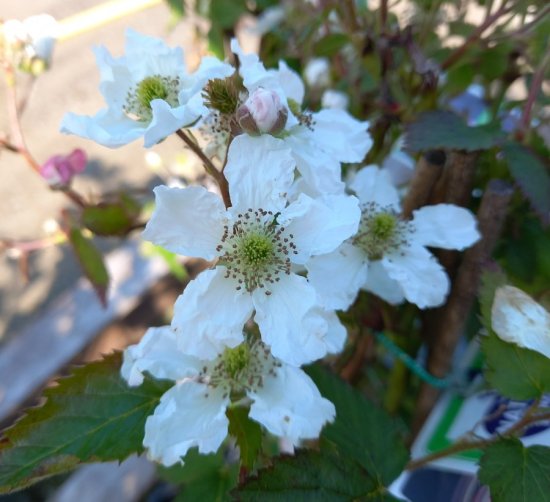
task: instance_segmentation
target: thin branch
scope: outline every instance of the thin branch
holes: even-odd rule
[[[219,171],[208,157],[204,153],[200,147],[182,130],[179,130],[175,132],[193,152],[199,157],[203,164],[207,173],[214,178],[218,185],[226,208],[231,206],[228,184],[224,175]]]
[[[550,51],[547,52],[534,74],[522,116],[520,130],[524,132],[529,129],[531,121],[531,115],[534,104],[542,86],[547,68],[550,63]]]
[[[7,91],[7,104],[10,126],[14,140],[13,145],[17,150],[18,153],[26,160],[30,167],[38,173],[40,172],[40,166],[30,153],[25,143],[19,117],[19,111],[17,101],[15,78],[15,74],[12,67],[9,65],[5,64],[4,67]]]
[[[485,31],[501,17],[513,10],[514,5],[508,5],[508,1],[504,0],[504,1],[500,8],[493,14],[485,19],[483,23],[466,39],[464,43],[453,52],[449,56],[441,65],[442,70],[446,70],[458,61],[469,48],[471,45],[479,40]]]
[[[412,470],[420,468],[433,461],[442,458],[464,451],[475,449],[482,449],[505,438],[513,437],[531,424],[540,421],[544,421],[550,419],[550,413],[536,414],[534,413],[538,405],[538,401],[535,401],[526,412],[522,418],[503,433],[492,437],[488,439],[475,440],[475,441],[468,440],[458,441],[449,447],[425,456],[418,459],[412,460],[405,466],[405,470]]]

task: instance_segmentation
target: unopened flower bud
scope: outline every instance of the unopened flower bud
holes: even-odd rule
[[[237,111],[237,119],[240,125],[245,132],[256,135],[264,133],[276,134],[283,130],[287,120],[288,114],[287,109],[283,106],[277,93],[273,91],[261,88],[258,88],[251,94],[243,105],[241,105]]]
[[[75,149],[68,155],[56,155],[49,158],[40,168],[40,174],[47,182],[51,187],[60,188],[67,187],[71,182],[74,175],[81,172],[85,169],[87,162],[87,157],[84,151],[80,149]]]
[[[36,75],[43,72],[50,64],[53,49],[57,33],[58,25],[54,18],[45,14],[31,16],[23,21],[15,20],[7,20],[1,27],[1,36],[3,43],[5,56],[14,64],[22,70]]]

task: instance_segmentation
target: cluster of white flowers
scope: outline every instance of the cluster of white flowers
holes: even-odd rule
[[[228,432],[227,406],[250,406],[249,416],[271,432],[296,444],[302,439],[317,438],[324,424],[335,418],[335,407],[322,396],[300,366],[342,350],[347,335],[334,310],[348,308],[362,287],[394,304],[407,299],[422,308],[442,304],[450,286],[445,272],[424,246],[462,249],[479,239],[474,217],[467,210],[450,205],[429,206],[416,211],[411,222],[400,219],[398,194],[384,172],[373,166],[359,170],[348,190],[341,177],[341,163],[361,163],[372,144],[367,125],[338,107],[313,113],[302,108],[305,89],[301,78],[282,61],[277,69],[267,70],[255,54],[245,54],[234,40],[231,46],[240,63],[237,72],[231,65],[206,57],[194,74],[185,72],[182,51],[166,47],[161,41],[129,32],[125,57],[114,59],[104,48],[96,51],[102,79],[101,90],[109,106],[94,117],[66,116],[61,129],[115,148],[143,136],[147,147],[184,128],[209,132],[209,152],[224,156],[223,176],[227,182],[230,205],[204,187],[170,188],[162,185],[155,189],[156,207],[143,237],[174,252],[211,261],[213,266],[191,281],[176,302],[171,326],[150,329],[140,343],[126,349],[122,374],[130,385],[140,385],[146,372],[175,382],[146,423],[144,444],[152,458],[168,466],[180,461],[193,445],[205,453],[217,450]]]

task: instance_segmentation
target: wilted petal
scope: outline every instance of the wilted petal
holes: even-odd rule
[[[267,376],[259,389],[249,395],[254,401],[251,406],[249,416],[263,425],[268,431],[277,436],[289,438],[295,446],[303,439],[314,439],[318,437],[323,426],[335,418],[335,406],[329,401],[322,397],[314,383],[301,369],[284,365],[276,371],[276,376]]]
[[[505,341],[516,344],[521,347],[536,351],[550,358],[550,313],[520,289],[510,286],[504,286],[497,289],[492,308],[492,327],[499,337]]]
[[[227,396],[223,397],[224,389],[212,389],[203,384],[192,381],[185,381],[178,384],[166,392],[162,397],[152,416],[148,417],[145,426],[144,446],[148,449],[148,457],[166,466],[170,466],[181,461],[191,447],[198,447],[199,452],[204,454],[216,452],[227,435],[228,429],[228,420],[225,413],[229,400]]]

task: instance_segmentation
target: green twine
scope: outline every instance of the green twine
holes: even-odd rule
[[[407,368],[425,382],[434,387],[440,389],[446,389],[452,386],[452,382],[446,378],[442,379],[436,377],[431,374],[398,346],[381,332],[374,333],[377,341],[381,344],[398,359],[404,363]]]

